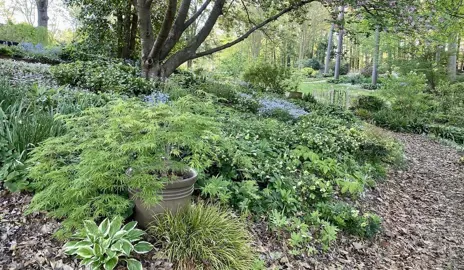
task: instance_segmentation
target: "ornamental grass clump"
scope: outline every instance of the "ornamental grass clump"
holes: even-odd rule
[[[121,216],[126,217],[131,214],[133,205],[128,196],[128,190],[137,190],[137,197],[147,204],[156,204],[160,201],[159,193],[165,183],[176,179],[190,167],[201,170],[211,165],[212,148],[213,142],[219,138],[218,123],[209,117],[201,115],[212,109],[206,101],[199,107],[193,97],[185,97],[170,105],[162,104],[150,106],[138,100],[125,101],[121,100],[113,101],[103,107],[88,109],[78,116],[61,118],[65,123],[68,132],[62,136],[49,139],[35,149],[31,158],[32,167],[30,171],[31,185],[36,191],[28,212],[47,211],[51,217],[63,219],[64,229],[62,233],[81,227],[81,220],[97,220],[107,217]]]
[[[250,245],[251,236],[246,229],[246,225],[239,221],[231,212],[224,210],[217,206],[200,203],[175,213],[168,212],[164,215],[157,216],[153,226],[149,228],[148,233],[154,236],[162,247],[162,251],[166,257],[174,263],[175,269],[214,269],[247,270],[251,269],[255,259],[253,251]]]

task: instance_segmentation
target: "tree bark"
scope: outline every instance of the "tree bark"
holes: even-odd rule
[[[343,26],[344,12],[345,7],[343,5],[340,9],[340,12],[338,20],[339,22],[339,30],[338,41],[336,59],[334,75],[334,79],[337,80],[339,79],[340,73],[341,60],[343,51],[343,44],[344,30]]]
[[[148,79],[156,76],[157,71],[152,68],[152,63],[149,62],[149,55],[153,46],[154,42],[153,28],[151,22],[151,10],[152,0],[137,0],[137,9],[139,20],[139,24],[141,43],[142,48],[141,53],[142,76]]]
[[[48,0],[36,0],[38,15],[38,26],[48,28],[48,19],[49,21],[48,12]]]
[[[450,81],[455,81],[457,76],[456,72],[457,52],[457,48],[456,37],[452,37],[448,46],[449,55],[448,64],[448,74]]]
[[[127,1],[127,4],[123,20],[124,43],[122,47],[122,49],[121,58],[125,59],[129,58],[131,53],[130,49],[131,45],[131,24],[132,10],[132,6],[131,1]]]
[[[329,32],[328,41],[327,50],[326,54],[324,70],[324,74],[329,74],[329,68],[331,55],[333,43],[333,34],[335,26],[334,22],[333,24],[332,22],[331,27]]]
[[[378,25],[376,26],[375,35],[375,40],[374,51],[373,60],[372,79],[372,85],[377,85],[378,75],[379,58],[380,38],[380,26]]]

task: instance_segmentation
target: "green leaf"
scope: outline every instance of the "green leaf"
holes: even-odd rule
[[[129,232],[130,231],[132,230],[136,227],[137,223],[136,221],[132,221],[132,222],[127,223],[122,229]]]
[[[110,270],[114,269],[118,262],[118,258],[117,257],[113,257],[111,258],[105,262],[104,267],[105,270]]]
[[[88,264],[94,263],[94,259],[93,261],[94,258],[85,258],[81,260],[80,264],[83,265],[90,265]]]
[[[82,247],[77,250],[76,254],[82,258],[91,258],[95,255],[92,248],[88,247]]]
[[[102,247],[98,244],[95,244],[94,246],[94,250],[93,248],[95,256],[99,257],[103,255],[103,251]]]
[[[126,234],[125,239],[126,239],[132,242],[140,239],[145,233],[144,231],[137,229],[133,229]]]
[[[142,264],[138,261],[134,259],[126,259],[125,262],[126,260],[128,270],[142,270]]]
[[[138,243],[134,246],[135,253],[136,252],[140,254],[143,254],[148,252],[152,250],[153,249],[153,245],[151,243],[144,241],[142,241]]]
[[[105,236],[107,236],[109,231],[109,219],[107,218],[105,218],[102,223],[98,226],[100,232]]]
[[[96,270],[100,270],[102,265],[102,262],[98,261],[95,261],[90,264],[90,268],[93,270],[95,269]]]
[[[113,235],[113,240],[117,240],[123,238],[127,233],[127,231],[123,230],[119,230],[121,231],[116,232],[114,236]]]
[[[93,240],[99,234],[99,230],[97,225],[96,225],[94,221],[90,220],[86,220],[84,221],[84,225],[87,235],[89,236],[93,236]]]
[[[70,241],[66,243],[63,247],[66,251],[71,249],[75,249],[76,247],[76,243],[77,245],[78,241]]]
[[[117,217],[113,219],[110,224],[108,236],[112,237],[120,230],[122,223],[121,218]]]
[[[121,241],[122,245],[122,249],[125,254],[125,255],[129,256],[131,251],[132,251],[133,247],[133,245],[128,241],[124,239],[119,240]]]

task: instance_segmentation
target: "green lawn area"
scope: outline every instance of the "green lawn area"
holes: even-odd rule
[[[300,87],[300,91],[304,93],[310,93],[319,101],[326,103],[333,102],[334,98],[335,99],[335,103],[339,103],[341,105],[348,106],[360,95],[370,95],[374,93],[374,91],[361,88],[361,85],[341,84],[333,84],[329,83],[325,80],[321,80],[319,81],[306,81],[302,83]],[[333,98],[333,92],[336,92],[337,97]],[[347,96],[349,100],[347,104],[346,100]]]

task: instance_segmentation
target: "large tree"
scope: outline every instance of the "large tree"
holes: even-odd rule
[[[170,76],[174,70],[187,61],[214,53],[230,47],[244,40],[255,31],[261,28],[285,14],[313,1],[314,0],[292,1],[288,2],[286,6],[278,5],[283,7],[276,9],[275,13],[264,20],[257,23],[234,40],[216,47],[207,49],[203,51],[198,51],[200,47],[210,34],[221,16],[226,13],[233,1],[221,0],[212,1],[206,0],[193,14],[189,14],[191,4],[192,0],[182,0],[179,5],[178,0],[167,0],[164,17],[160,29],[155,37],[153,30],[152,13],[151,11],[154,5],[161,5],[162,3],[151,0],[136,0],[139,19],[141,46],[142,44],[142,69],[143,75],[147,78],[164,78]],[[183,37],[190,25],[197,21],[203,14],[202,27],[198,29],[197,33],[187,41],[181,49],[174,50],[177,44],[183,40]]]
[[[49,21],[48,12],[48,0],[36,0],[38,19],[38,26],[48,28],[48,19]]]

